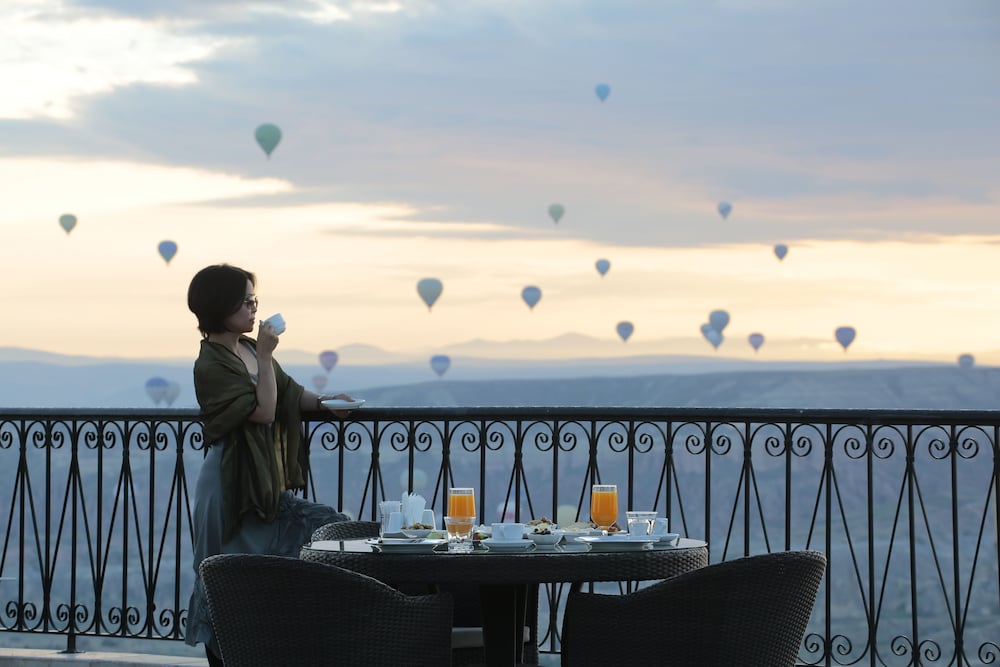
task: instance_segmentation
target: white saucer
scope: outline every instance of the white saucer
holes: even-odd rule
[[[322,401],[322,405],[328,409],[335,410],[353,409],[358,408],[366,402],[364,399],[357,399],[353,401],[348,401],[341,399],[327,399]]]
[[[533,541],[527,539],[504,541],[498,541],[491,538],[480,540],[481,544],[487,547],[492,551],[510,551],[515,552],[526,551],[536,546]]]

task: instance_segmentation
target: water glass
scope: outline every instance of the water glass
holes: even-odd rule
[[[386,534],[392,532],[389,528],[390,519],[393,513],[402,513],[401,501],[386,501],[379,502],[380,522],[380,538]]]
[[[653,524],[657,517],[656,511],[626,511],[629,535],[645,537],[652,532]]]
[[[475,517],[471,516],[445,516],[444,521],[448,536],[448,553],[471,553],[474,549],[472,535],[475,522]]]

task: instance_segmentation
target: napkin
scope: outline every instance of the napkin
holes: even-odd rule
[[[403,493],[401,503],[404,520],[404,526],[411,526],[420,522],[426,505],[426,501],[424,497],[418,494],[408,493]]]

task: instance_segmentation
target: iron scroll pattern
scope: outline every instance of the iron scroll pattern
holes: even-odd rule
[[[310,414],[304,428],[311,461],[305,495],[344,509],[358,518],[376,519],[377,500],[410,491],[423,494],[439,518],[444,514],[448,486],[474,486],[480,522],[507,516],[522,520],[544,516],[565,522],[588,519],[591,483],[618,483],[620,520],[626,508],[655,509],[670,519],[672,531],[709,541],[712,562],[770,551],[807,548],[826,552],[830,564],[800,654],[800,663],[822,665],[1000,665],[1000,549],[997,545],[1000,413],[982,412],[580,408],[364,408],[343,421],[327,413]],[[8,410],[0,415],[1,576],[17,578],[0,584],[0,630],[65,635],[72,651],[79,636],[182,640],[191,585],[191,498],[204,447],[196,412],[187,410],[103,411]],[[558,652],[563,586],[549,585],[541,593],[540,650]]]

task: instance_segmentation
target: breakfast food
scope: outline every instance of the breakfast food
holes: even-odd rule
[[[421,523],[414,523],[414,524],[401,527],[404,530],[433,530],[435,526]]]

